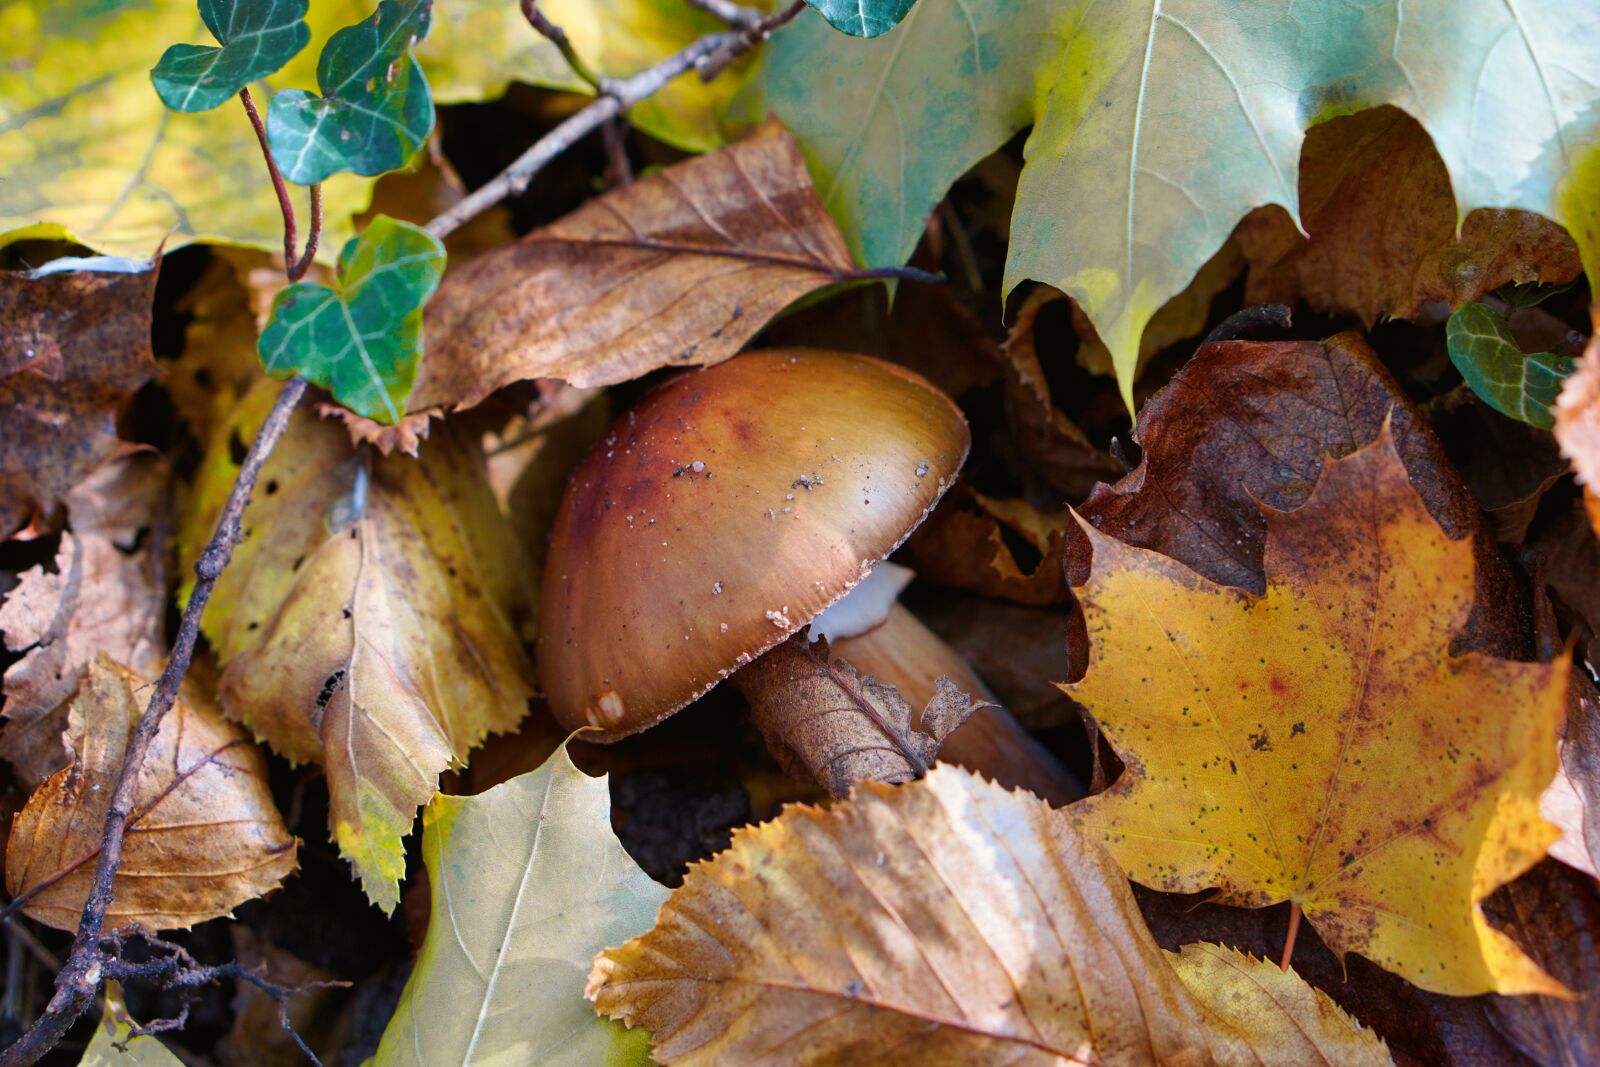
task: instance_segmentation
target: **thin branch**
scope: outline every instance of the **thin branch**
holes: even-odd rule
[[[804,0],[797,0],[789,9],[747,27],[708,34],[660,62],[623,80],[604,82],[605,90],[588,104],[554,128],[493,179],[429,222],[425,228],[435,237],[443,238],[472,218],[509,197],[523,192],[534,177],[547,165],[575,143],[633,105],[653,95],[676,78],[695,69],[705,78],[713,77],[734,58],[753,47],[774,30],[799,14],[805,6]]]
[[[107,910],[112,902],[114,879],[121,861],[124,840],[143,763],[163,719],[173,705],[197,644],[200,620],[217,581],[241,539],[241,519],[267,457],[286,426],[308,383],[298,376],[287,382],[247,453],[214,532],[194,566],[198,579],[183,613],[170,656],[130,742],[113,790],[93,878],[67,963],[56,979],[56,992],[42,1014],[26,1033],[0,1055],[0,1067],[30,1067],[54,1045],[96,996],[110,961],[101,944]]]
[[[598,94],[607,92],[606,81],[588,66],[578,54],[564,30],[549,20],[538,7],[538,0],[521,0],[521,9],[525,18],[535,30],[555,45],[572,71]]]

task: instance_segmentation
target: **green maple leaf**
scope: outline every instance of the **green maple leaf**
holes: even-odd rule
[[[1551,409],[1565,379],[1574,371],[1574,359],[1548,352],[1525,355],[1517,345],[1506,319],[1494,308],[1484,303],[1468,303],[1454,312],[1448,320],[1446,336],[1450,359],[1474,393],[1496,410],[1509,417],[1549,431],[1555,423]]]
[[[431,18],[431,0],[382,0],[374,15],[333,35],[320,53],[317,77],[322,96],[298,89],[281,90],[273,97],[266,125],[272,154],[287,180],[311,185],[344,170],[368,177],[401,167],[423,145],[434,124],[434,109],[427,81],[410,49],[427,34]]]
[[[1363,0],[1269,0],[1249,5],[1173,0],[1112,4],[1075,0],[921,0],[897,28],[872,42],[840,37],[809,12],[772,40],[767,103],[791,128],[816,172],[818,188],[867,267],[905,262],[949,182],[1031,123],[1012,221],[1005,288],[1029,279],[1052,283],[1077,299],[1106,343],[1129,406],[1141,335],[1152,314],[1181,291],[1249,209],[1270,202],[1298,215],[1297,163],[1306,128],[1328,118],[1387,103],[1409,112],[1429,131],[1448,170],[1462,215],[1479,206],[1539,211],[1568,227],[1579,244],[1590,278],[1600,278],[1600,48],[1600,6],[1548,3],[1508,5],[1495,0]]]
[[[184,112],[208,111],[221,105],[250,83],[277,72],[307,45],[312,31],[304,19],[308,0],[199,0],[199,15],[221,47],[176,44],[168,48],[150,74],[155,90],[168,109]]]
[[[595,953],[648,931],[669,891],[653,882],[622,849],[611,828],[609,790],[604,777],[591,778],[574,767],[563,745],[543,766],[473,797],[437,796],[425,811],[422,850],[433,892],[427,938],[376,1054],[375,1067],[409,1067],[426,1063],[612,1064],[649,1062],[647,1036],[598,1017],[582,995]]]
[[[274,301],[271,317],[258,342],[258,353],[267,372],[278,379],[299,375],[329,391],[343,406],[387,425],[399,421],[422,354],[422,308],[440,281],[446,258],[441,242],[421,228],[379,214],[361,235],[347,242],[338,261],[336,289],[310,282],[293,285],[280,292]]]

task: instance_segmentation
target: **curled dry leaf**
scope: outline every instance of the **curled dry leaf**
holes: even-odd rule
[[[1034,606],[1069,602],[1071,594],[1063,570],[1063,552],[1069,517],[1065,510],[1057,515],[1046,514],[1024,499],[995,500],[960,484],[907,543],[919,571],[930,580],[996,598]]]
[[[1566,380],[1558,397],[1554,414],[1554,433],[1563,453],[1569,461],[1583,490],[1591,525],[1600,533],[1600,304],[1593,310],[1594,332],[1578,362],[1576,371]]]
[[[1141,465],[1113,485],[1097,487],[1078,512],[1108,537],[1171,557],[1211,581],[1260,594],[1266,588],[1262,570],[1266,525],[1259,502],[1279,511],[1299,507],[1308,497],[1327,456],[1347,454],[1375,439],[1386,420],[1410,480],[1430,513],[1452,539],[1473,535],[1475,593],[1471,616],[1458,639],[1458,647],[1513,658],[1528,651],[1519,608],[1524,599],[1487,529],[1477,504],[1455,473],[1422,413],[1404,394],[1360,336],[1345,332],[1323,342],[1229,342],[1207,345],[1140,411],[1138,436],[1144,450]],[[1082,584],[1088,573],[1089,541],[1076,524],[1067,531],[1067,575],[1074,584]],[[1086,650],[1081,629],[1068,636],[1074,676],[1081,672]]]
[[[1387,427],[1376,442],[1343,459],[1327,461],[1310,497],[1294,512],[1267,511],[1263,595],[1219,585],[1168,557],[1118,542],[1083,524],[1094,550],[1088,581],[1078,590],[1091,640],[1090,670],[1068,691],[1091,712],[1129,768],[1110,790],[1071,808],[1140,883],[1175,893],[1218,888],[1221,901],[1248,907],[1293,901],[1335,953],[1358,952],[1427,990],[1459,996],[1487,992],[1564,994],[1564,988],[1486,921],[1477,902],[1536,863],[1558,832],[1538,816],[1538,798],[1556,772],[1556,738],[1565,714],[1569,661],[1521,663],[1478,653],[1451,655],[1451,643],[1467,621],[1474,596],[1472,543],[1448,538],[1409,482]]]
[[[392,909],[404,866],[401,841],[447,767],[461,762],[489,731],[511,730],[526,712],[532,673],[517,625],[528,602],[528,568],[488,485],[480,447],[458,428],[442,428],[421,448],[421,458],[383,457],[351,444],[344,428],[300,410],[261,473],[254,501],[243,517],[247,538],[220,579],[203,627],[224,664],[218,693],[224,709],[291,760],[319,762],[328,774],[333,832],[373,901]],[[213,440],[198,478],[195,505],[182,530],[181,548],[190,560],[209,536],[238,468],[229,443],[250,440],[275,398],[277,386],[270,383],[252,394]]]
[[[8,325],[0,351],[0,449],[0,537],[9,536],[40,513],[52,510],[69,490],[103,462],[131,447],[117,437],[116,421],[122,405],[157,371],[150,349],[151,309],[157,270],[140,273],[59,272],[38,278],[0,271],[0,320]]]
[[[164,718],[143,766],[106,923],[108,930],[132,925],[148,931],[182,929],[231,912],[237,905],[272,891],[296,868],[295,845],[271,799],[264,757],[247,736],[192,690],[187,690]],[[94,660],[71,706],[68,739],[74,761],[38,788],[13,824],[6,856],[7,892],[14,898],[25,898],[23,913],[52,927],[75,930],[91,883],[111,796],[130,738],[145,708],[148,681],[103,656]]]
[[[804,631],[772,649],[741,670],[757,680],[746,683],[745,692],[751,699],[751,715],[771,751],[792,778],[817,781],[836,797],[846,796],[860,782],[902,783],[920,777],[933,765],[946,738],[976,712],[994,706],[963,693],[946,676],[936,679],[932,697],[919,716],[895,687],[858,674],[850,664],[832,658],[827,640],[811,642]]]
[[[1305,237],[1282,207],[1258,208],[1242,221],[1235,234],[1250,265],[1245,303],[1306,303],[1315,310],[1356,315],[1369,326],[1385,317],[1416,318],[1434,300],[1455,309],[1509,282],[1563,284],[1582,273],[1577,247],[1560,225],[1533,212],[1479,208],[1459,222],[1447,168],[1421,124],[1397,108],[1386,106],[1336,118],[1309,128],[1301,153],[1299,206]]]
[[[96,654],[104,654],[149,677],[159,672],[164,601],[157,537],[140,540],[165,510],[166,466],[150,454],[135,454],[103,466],[66,495],[69,529],[62,534],[53,570],[31,567],[0,605],[0,627],[8,651],[23,655],[4,672],[4,728],[0,730],[0,748],[26,784],[33,788],[67,764],[69,756],[63,737],[67,724],[67,702]]]
[[[896,789],[870,783],[828,811],[795,805],[773,822],[738,830],[728,851],[692,869],[647,934],[598,957],[586,992],[601,1013],[653,1030],[657,1061],[670,1064],[887,1062],[891,1063],[1304,1064],[1379,1064],[1391,1062],[1381,1042],[1293,974],[1215,945],[1190,945],[1181,956],[1160,952],[1144,925],[1122,874],[1094,841],[1041,801],[947,766]]]
[[[612,832],[607,778],[588,776],[573,766],[564,744],[540,767],[473,797],[437,796],[425,810],[422,851],[431,887],[431,916],[417,962],[377,1051],[375,1067],[420,1067],[429,1063],[616,1064],[647,1061],[640,1034],[628,1034],[592,1013],[581,994],[593,958],[605,946],[645,931],[668,895],[623,850]]]
[[[1113,476],[1120,468],[1110,455],[1095,447],[1081,429],[1055,407],[1041,361],[1035,331],[1041,312],[1049,305],[1069,298],[1048,286],[1038,286],[1031,292],[1022,307],[1003,347],[1004,399],[1008,423],[1021,453],[1053,488],[1076,498],[1085,495],[1096,481]]]
[[[817,196],[799,151],[783,127],[769,122],[735,145],[680,163],[590,201],[574,213],[515,242],[478,257],[449,275],[428,307],[425,319],[428,355],[409,403],[410,411],[456,410],[473,405],[502,385],[528,378],[555,377],[583,387],[618,383],[662,367],[713,364],[733,355],[792,300],[841,278],[854,268],[840,236]]]

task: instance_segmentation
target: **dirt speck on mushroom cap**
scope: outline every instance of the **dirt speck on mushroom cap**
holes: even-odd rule
[[[868,357],[804,349],[754,352],[671,380],[626,414],[589,454],[569,486],[553,529],[542,600],[538,658],[541,681],[552,709],[567,727],[598,726],[608,741],[646,728],[694,699],[741,665],[792,634],[852,587],[918,525],[955,477],[971,442],[965,419],[951,401],[917,374]]]

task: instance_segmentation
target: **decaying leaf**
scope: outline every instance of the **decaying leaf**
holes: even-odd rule
[[[1265,595],[1218,585],[1172,559],[1115,541],[1083,523],[1094,550],[1088,581],[1078,590],[1092,643],[1089,671],[1069,692],[1089,709],[1129,768],[1112,789],[1073,808],[1082,824],[1100,834],[1134,880],[1166,891],[1193,892],[1216,886],[1225,902],[1251,907],[1292,900],[1335,953],[1359,952],[1428,990],[1463,995],[1489,991],[1560,994],[1564,989],[1484,920],[1476,902],[1535,864],[1558,833],[1538,816],[1538,799],[1556,771],[1555,740],[1564,716],[1568,661],[1523,663],[1449,649],[1472,609],[1473,548],[1468,540],[1450,540],[1411,486],[1387,428],[1373,445],[1326,463],[1310,497],[1294,512],[1266,511]]]
[[[775,314],[793,300],[838,279],[853,266],[836,229],[816,197],[798,150],[782,127],[769,123],[729,148],[683,162],[590,201],[565,219],[473,260],[448,276],[424,315],[428,353],[409,410],[468,408],[505,383],[537,377],[556,377],[580,386],[611,385],[661,367],[711,364],[732,356]]]
[[[1482,208],[1459,219],[1448,172],[1426,131],[1416,120],[1394,107],[1381,107],[1331,119],[1309,129],[1302,149],[1298,185],[1302,234],[1282,208],[1262,208],[1245,217],[1235,234],[1249,264],[1245,303],[1305,303],[1315,310],[1355,315],[1369,326],[1386,317],[1416,318],[1428,302],[1438,301],[1454,309],[1510,282],[1566,283],[1582,272],[1576,245],[1560,226],[1533,212]]]
[[[377,1051],[376,1067],[401,1067],[443,1062],[588,1065],[647,1062],[645,1041],[594,1015],[581,994],[596,952],[646,930],[668,894],[635,864],[612,834],[607,779],[587,776],[573,765],[564,745],[540,767],[474,797],[436,796],[425,810],[422,851],[431,884],[431,918],[417,962]]]
[[[13,273],[0,273],[0,318],[8,327],[0,349],[0,531],[0,537],[9,536],[38,513],[52,511],[64,494],[103,462],[130,447],[117,437],[116,418],[124,402],[156,372],[150,348],[151,308],[157,273],[154,268],[142,273],[62,272],[35,278]],[[15,185],[21,178],[9,174],[3,186]]]
[[[285,827],[268,790],[265,758],[244,734],[190,688],[165,716],[143,767],[106,922],[108,930],[134,925],[148,931],[182,929],[231,912],[235,906],[274,890],[296,867],[296,842]],[[148,681],[103,656],[93,662],[71,706],[68,739],[74,761],[38,789],[13,824],[6,855],[7,892],[14,898],[26,896],[23,913],[58,929],[76,930],[93,874],[105,818],[129,740],[148,700]]]
[[[1024,499],[995,500],[959,484],[909,540],[909,548],[920,572],[931,581],[1022,604],[1041,605],[1067,602],[1071,597],[1063,571],[1063,549],[1069,518],[1065,511],[1057,515],[1046,514]]]
[[[1591,525],[1600,533],[1600,307],[1593,312],[1595,329],[1571,376],[1567,378],[1557,399],[1554,415],[1554,433],[1563,453],[1569,461],[1583,490]]]
[[[1003,348],[1006,416],[1019,450],[1044,479],[1057,490],[1074,497],[1081,497],[1099,480],[1113,477],[1120,468],[1112,457],[1091,443],[1085,433],[1054,405],[1035,337],[1035,329],[1040,313],[1049,303],[1068,299],[1058,291],[1042,285],[1031,292],[1018,313]]]
[[[1266,588],[1262,571],[1266,526],[1259,503],[1283,511],[1305,502],[1327,457],[1346,454],[1374,440],[1387,419],[1414,489],[1450,538],[1470,537],[1474,553],[1472,614],[1458,640],[1461,647],[1511,659],[1528,654],[1519,610],[1524,598],[1486,528],[1477,503],[1459,480],[1421,411],[1407,397],[1360,336],[1348,332],[1320,342],[1231,342],[1207,345],[1141,410],[1138,436],[1144,450],[1140,466],[1113,485],[1098,487],[1078,512],[1104,534],[1179,561],[1214,582],[1260,593]],[[1068,579],[1081,585],[1088,572],[1088,542],[1076,524],[1068,529]],[[1068,641],[1076,675],[1083,667],[1082,631]]]
[[[1290,972],[1214,945],[1190,945],[1179,955],[1161,953],[1144,925],[1120,871],[1096,843],[1035,797],[1003,789],[957,768],[939,767],[918,783],[892,788],[870,783],[829,811],[792,805],[775,821],[736,831],[731,848],[691,872],[663,908],[653,931],[597,958],[587,992],[600,1012],[652,1030],[658,1063],[839,1062],[1183,1064],[1390,1063],[1382,1043]]]
[[[4,728],[0,730],[0,748],[26,784],[33,788],[67,764],[69,752],[62,738],[67,726],[67,702],[96,654],[107,654],[140,675],[153,676],[159,671],[165,591],[160,575],[160,560],[141,539],[165,509],[166,466],[149,454],[135,454],[102,467],[66,495],[69,529],[62,534],[53,571],[40,566],[27,570],[0,605],[0,627],[8,651],[24,654],[4,672]]]
[[[932,767],[944,740],[975,712],[992,705],[961,692],[946,676],[936,680],[932,699],[918,716],[897,689],[869,677],[859,677],[850,664],[832,659],[827,640],[809,641],[805,633],[770,650],[742,669],[759,680],[744,690],[751,700],[751,718],[766,738],[767,746],[792,778],[821,783],[834,797],[845,797],[855,785],[867,781],[896,783],[914,780]]]
[[[265,253],[239,249],[214,249],[202,276],[177,302],[176,309],[186,320],[182,350],[171,362],[163,361],[164,373],[159,381],[182,419],[199,441],[208,441],[263,374],[258,357],[256,314],[246,282],[251,271],[269,268],[272,259]]]
[[[300,410],[266,465],[243,523],[249,534],[219,582],[203,628],[225,665],[218,693],[224,709],[289,759],[322,763],[328,778],[333,832],[373,901],[392,909],[404,869],[401,839],[437,788],[438,773],[459,762],[490,731],[511,730],[526,712],[532,677],[517,623],[530,597],[524,585],[530,572],[484,477],[482,452],[465,427],[444,427],[422,446],[420,458],[380,457],[351,443],[343,427]],[[250,440],[277,395],[271,382],[251,395],[214,439],[199,474],[195,505],[181,532],[183,555],[190,560],[209,536],[238,469],[231,442]]]

